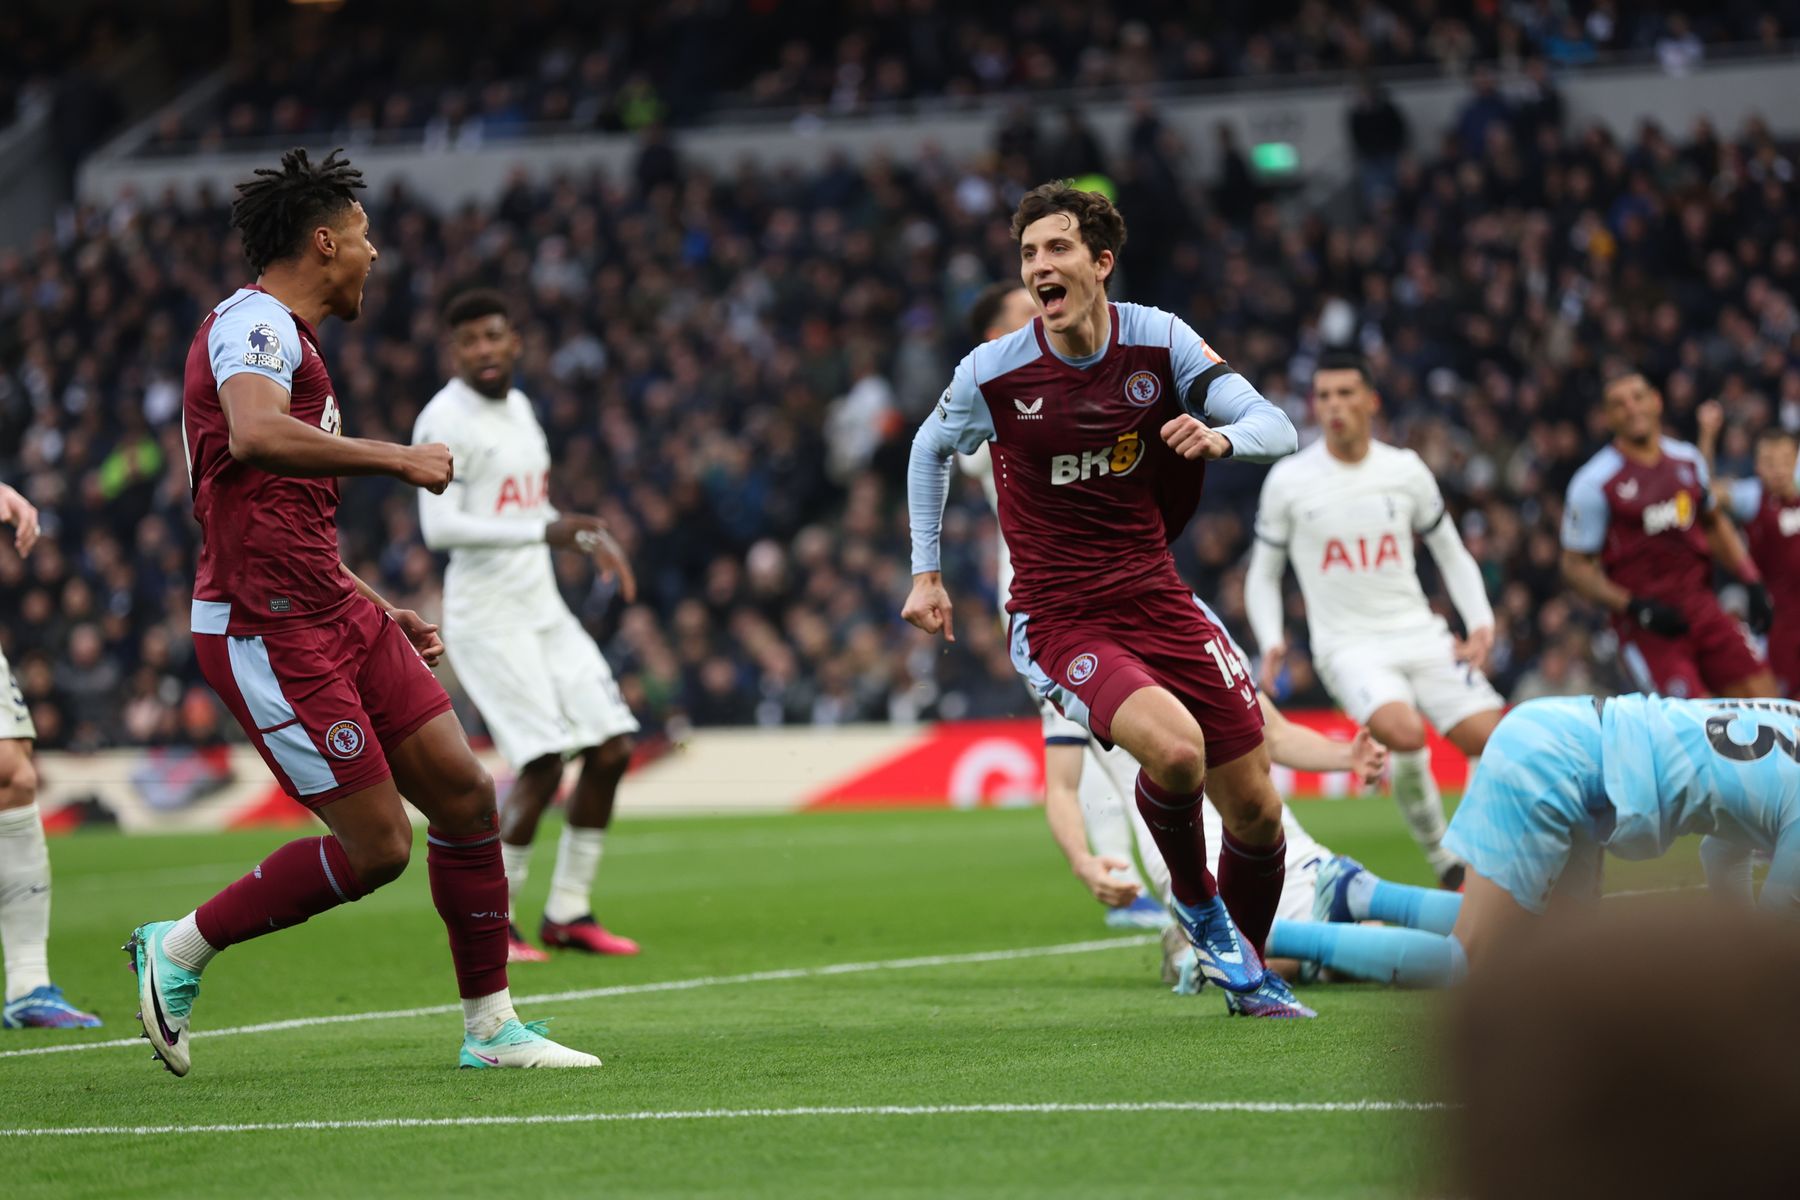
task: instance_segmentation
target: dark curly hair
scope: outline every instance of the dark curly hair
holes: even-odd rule
[[[452,329],[465,323],[494,315],[505,317],[510,323],[511,315],[507,301],[499,291],[486,287],[473,287],[455,293],[441,311],[445,327]]]
[[[1054,213],[1067,213],[1075,220],[1083,242],[1096,258],[1103,251],[1111,251],[1116,260],[1126,242],[1127,232],[1124,219],[1112,202],[1102,193],[1078,189],[1065,180],[1042,184],[1023,195],[1011,223],[1011,235],[1015,241],[1021,240],[1024,230],[1037,220]]]
[[[252,179],[238,185],[238,197],[232,205],[231,225],[239,231],[244,253],[253,271],[259,275],[270,265],[296,256],[315,227],[331,223],[356,201],[355,191],[365,187],[361,171],[353,167],[336,149],[321,163],[314,165],[303,148],[293,148],[282,156],[280,169],[257,168]]]

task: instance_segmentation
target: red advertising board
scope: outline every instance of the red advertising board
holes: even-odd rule
[[[1005,806],[1041,801],[1043,786],[1043,749],[1040,723],[1033,718],[990,721],[948,722],[926,728],[898,751],[811,790],[800,805],[804,808],[929,807]],[[1276,767],[1276,785],[1289,797],[1328,797],[1354,794],[1357,786],[1347,775],[1298,772]],[[1467,764],[1463,756],[1434,732],[1429,739],[1434,773],[1442,789],[1456,792],[1465,784]],[[1288,712],[1289,719],[1341,740],[1349,740],[1355,726],[1335,710]]]

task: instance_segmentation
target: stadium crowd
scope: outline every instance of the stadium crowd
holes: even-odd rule
[[[467,0],[454,27],[421,31],[412,6],[377,2],[296,15],[291,31],[265,30],[234,63],[216,102],[189,115],[169,114],[149,146],[153,153],[258,141],[330,140],[350,145],[421,140],[450,149],[552,130],[637,130],[661,122],[684,124],[725,108],[737,116],[758,109],[815,116],[914,111],[959,104],[985,94],[1243,81],[1269,87],[1298,72],[1419,67],[1459,72],[1477,60],[1514,65],[1536,54],[1561,67],[1580,67],[1616,54],[1654,55],[1670,72],[1688,72],[1718,43],[1777,44],[1800,28],[1800,12],[1790,3],[1635,5],[1612,0],[1462,4],[1425,0],[1362,0],[1350,6],[1315,1],[1273,6],[1241,0],[1128,0],[1110,5],[957,3],[941,0],[675,0],[669,3],[565,6],[509,0]]]
[[[1015,197],[1049,170],[1107,170],[1131,229],[1113,294],[1180,312],[1311,436],[1305,399],[1311,365],[1326,345],[1360,346],[1381,384],[1390,438],[1418,449],[1440,479],[1496,602],[1495,682],[1512,697],[1608,689],[1611,649],[1599,621],[1568,598],[1558,575],[1557,527],[1567,478],[1605,436],[1595,420],[1600,368],[1611,358],[1640,364],[1665,385],[1672,425],[1691,432],[1695,404],[1717,395],[1731,419],[1720,466],[1744,473],[1753,429],[1769,420],[1800,428],[1800,223],[1791,153],[1755,122],[1740,131],[1566,130],[1551,82],[1531,94],[1478,88],[1440,140],[1416,140],[1339,218],[1282,209],[1239,170],[1194,179],[1189,150],[1148,106],[1110,163],[1074,122],[1021,143],[1017,122],[1000,132],[1003,151],[977,162],[835,163],[810,175],[745,167],[721,177],[685,165],[669,142],[649,141],[631,177],[517,179],[497,205],[441,216],[401,189],[369,197],[380,255],[360,322],[322,329],[349,432],[401,440],[442,380],[436,308],[463,281],[494,282],[514,298],[526,341],[520,382],[537,401],[553,448],[556,503],[607,517],[637,562],[641,597],[626,609],[575,555],[558,559],[565,594],[599,638],[633,706],[653,728],[1022,714],[1032,710],[993,621],[993,524],[977,487],[959,482],[945,519],[945,575],[962,610],[956,645],[928,642],[897,617],[909,583],[903,473],[908,442],[969,342],[963,314],[982,286],[1017,269],[1006,223]],[[198,321],[246,275],[219,195],[191,204],[135,199],[69,212],[22,253],[0,255],[0,471],[43,510],[47,539],[27,563],[0,547],[1,634],[47,747],[213,743],[226,727],[193,664],[187,625],[194,548],[179,411],[183,361]],[[396,483],[345,481],[344,560],[399,601],[434,614],[441,567],[419,541],[415,495]],[[1242,634],[1242,565],[1261,469],[1224,464],[1209,475],[1207,504],[1175,548],[1182,570]],[[1303,652],[1290,656],[1288,699],[1320,701]],[[1295,597],[1290,645],[1305,646]]]

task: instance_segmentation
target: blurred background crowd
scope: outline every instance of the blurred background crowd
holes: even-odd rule
[[[414,6],[397,0],[358,0],[354,5],[325,4],[278,39],[245,33],[225,6],[179,4],[180,21],[149,20],[140,7],[101,5],[103,36],[116,43],[147,36],[160,54],[196,62],[201,49],[235,51],[229,76],[206,104],[162,115],[149,146],[167,152],[328,140],[350,146],[420,142],[451,149],[532,135],[700,123],[720,114],[806,120],[861,114],[904,115],[952,108],[991,94],[1074,93],[1091,97],[1127,87],[1280,86],[1316,81],[1319,71],[1461,72],[1479,61],[1510,67],[1537,56],[1558,68],[1582,68],[1626,55],[1653,55],[1670,73],[1690,72],[1719,47],[1770,48],[1793,31],[1800,8],[1791,0],[1664,6],[1608,0],[1371,0],[1268,3],[1257,0],[1123,0],[1103,5],[1064,0],[1028,5],[982,0],[683,0],[571,6],[554,0],[441,0],[424,28]],[[15,15],[0,66],[14,65],[15,90],[44,95],[58,91],[50,66],[81,59],[97,28],[91,11],[56,20]]]
[[[1691,24],[1643,16],[1635,5],[1487,4],[1303,4],[1282,20],[1258,21],[1237,3],[1211,5],[1242,34],[1205,41],[1169,36],[1170,5],[1038,5],[1023,31],[986,5],[907,0],[788,5],[796,24],[729,62],[690,61],[688,25],[719,15],[695,0],[647,9],[597,40],[533,26],[540,5],[517,3],[512,33],[483,40],[480,72],[448,45],[421,66],[398,56],[391,22],[338,48],[393,87],[381,96],[245,71],[194,133],[232,133],[238,108],[295,124],[243,129],[286,139],[352,127],[444,73],[487,82],[444,99],[480,113],[503,85],[536,123],[558,90],[583,121],[635,126],[614,100],[587,107],[583,87],[626,88],[638,63],[664,87],[697,71],[696,117],[715,95],[826,108],[1076,79],[1097,84],[1257,73],[1260,64],[1336,66],[1521,57],[1506,87],[1481,66],[1441,128],[1413,128],[1375,86],[1365,86],[1344,134],[1357,148],[1357,183],[1328,206],[1270,194],[1225,130],[1211,146],[1188,145],[1140,98],[1122,153],[1107,156],[1075,105],[1020,107],[996,121],[990,154],[712,173],[683,160],[680,133],[646,127],[629,172],[515,179],[498,204],[441,215],[398,186],[367,197],[380,256],[360,322],[321,329],[350,434],[401,440],[444,377],[437,309],[459,285],[487,282],[511,296],[526,345],[519,383],[536,400],[552,445],[554,502],[608,519],[636,561],[641,595],[628,607],[575,555],[558,558],[564,594],[599,639],[632,705],[652,729],[1029,714],[994,612],[994,523],[976,486],[958,482],[945,521],[945,574],[961,610],[955,646],[929,641],[898,619],[909,578],[903,468],[911,437],[970,343],[966,309],[986,283],[1017,275],[1006,222],[1020,192],[1049,176],[1099,176],[1131,226],[1113,296],[1178,312],[1313,437],[1306,397],[1312,363],[1325,347],[1352,345],[1367,354],[1384,400],[1386,438],[1417,448],[1436,473],[1493,594],[1500,628],[1492,674],[1509,698],[1610,688],[1613,648],[1595,616],[1569,600],[1558,576],[1558,524],[1568,477],[1599,446],[1598,373],[1609,359],[1641,364],[1666,390],[1672,427],[1691,434],[1695,404],[1718,396],[1730,417],[1721,469],[1745,474],[1753,430],[1772,420],[1800,429],[1800,223],[1793,154],[1763,128],[1570,128],[1555,81],[1573,51],[1704,35],[1777,36],[1796,27],[1779,6],[1720,4]],[[44,511],[47,542],[26,562],[0,547],[0,635],[47,747],[213,744],[231,727],[198,677],[186,628],[194,549],[180,423],[182,366],[194,328],[246,275],[222,194],[189,202],[137,197],[67,211],[18,252],[0,252],[0,472]],[[435,614],[442,566],[420,542],[414,493],[385,481],[344,481],[343,558],[396,601]],[[1182,571],[1243,636],[1242,567],[1262,469],[1233,463],[1210,472],[1204,509],[1174,547]],[[1282,700],[1325,703],[1302,651],[1292,656]],[[855,40],[862,31],[890,18],[917,36]],[[1290,585],[1292,645],[1305,646],[1303,612]],[[443,118],[408,100],[410,122]]]

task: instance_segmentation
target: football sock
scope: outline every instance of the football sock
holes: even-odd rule
[[[510,918],[506,880],[496,832],[452,837],[428,828],[428,874],[434,903],[447,930],[461,998],[488,997],[507,989],[507,930]]]
[[[1172,897],[1170,873],[1151,832],[1142,816],[1135,808],[1128,813],[1132,824],[1139,859],[1152,896],[1165,905]]]
[[[521,846],[517,846],[501,841],[501,855],[508,886],[509,899],[515,898],[521,893],[528,877],[528,871],[533,847],[531,842]]]
[[[1225,831],[1219,857],[1218,890],[1245,939],[1262,952],[1278,909],[1285,876],[1286,835],[1279,833],[1276,841],[1268,846],[1252,847]]]
[[[47,953],[51,878],[46,842],[37,803],[0,810],[0,946],[4,946],[5,998],[10,1001],[48,984]]]
[[[1218,887],[1208,868],[1200,803],[1202,793],[1179,794],[1166,791],[1140,769],[1135,786],[1136,804],[1170,872],[1171,888],[1176,899],[1186,905],[1203,905],[1218,894]]]
[[[1121,793],[1114,786],[1107,772],[1095,769],[1093,762],[1085,761],[1079,795],[1080,807],[1089,844],[1095,856],[1117,859],[1129,865],[1122,871],[1114,871],[1115,875],[1137,885],[1142,892],[1149,894],[1149,887],[1133,863],[1133,830]]]
[[[362,897],[365,893],[339,840],[333,834],[289,842],[272,852],[261,864],[203,904],[192,914],[196,931],[207,946],[217,950],[301,923],[313,916]]]
[[[1456,858],[1440,846],[1446,827],[1441,796],[1431,771],[1429,750],[1391,754],[1393,796],[1414,839],[1424,853],[1434,872],[1441,875],[1457,862]]]
[[[550,893],[545,905],[544,916],[549,921],[564,924],[592,914],[591,892],[593,883],[602,854],[605,832],[604,828],[588,828],[566,825],[561,834]]]
[[[187,916],[181,918],[165,936],[162,944],[163,952],[180,965],[197,974],[203,971],[206,966],[219,951],[205,939],[198,929],[197,913],[191,911]]]
[[[1359,907],[1353,895],[1350,899],[1351,913],[1358,920],[1376,920],[1442,935],[1450,934],[1462,906],[1463,895],[1438,888],[1426,888],[1373,878],[1365,905]]]
[[[466,1032],[477,1039],[485,1041],[493,1037],[508,1020],[517,1019],[510,996],[509,988],[503,987],[495,992],[462,1000]]]
[[[1459,945],[1453,938],[1419,930],[1393,927],[1277,920],[1268,939],[1268,956],[1316,962],[1327,968],[1356,978],[1410,987],[1441,988],[1459,982],[1467,967]]]

